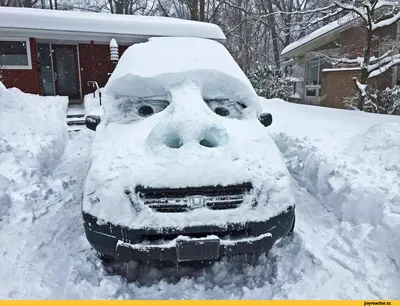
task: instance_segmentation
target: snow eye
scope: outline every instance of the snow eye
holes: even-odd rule
[[[230,111],[227,108],[223,107],[218,107],[214,109],[214,112],[218,115],[225,117],[230,115]]]
[[[142,117],[147,117],[155,113],[154,112],[154,111],[152,107],[148,105],[144,105],[142,106],[138,109],[139,116],[140,115]]]
[[[167,108],[169,104],[169,102],[164,100],[140,100],[135,103],[137,107],[137,111],[140,117],[145,118],[160,112]]]
[[[243,116],[243,111],[247,106],[244,104],[240,102],[232,101],[228,99],[208,99],[204,101],[214,113],[222,117],[225,117],[233,119],[241,119]]]
[[[162,111],[168,107],[169,102],[165,100],[139,99],[122,98],[118,106],[120,113],[112,120],[116,121],[120,120],[122,122],[127,123],[138,120],[146,118],[151,116]]]

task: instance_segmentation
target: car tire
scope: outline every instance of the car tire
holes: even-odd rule
[[[106,264],[110,264],[114,262],[115,260],[115,258],[113,256],[107,255],[97,252],[97,256],[102,262]]]
[[[289,237],[293,235],[294,233],[295,226],[295,222],[296,218],[294,217],[292,226],[287,235]]]

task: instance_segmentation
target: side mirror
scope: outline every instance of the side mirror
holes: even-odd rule
[[[100,116],[88,115],[85,120],[86,127],[91,130],[96,131],[97,126],[100,122],[101,121]]]
[[[269,113],[263,113],[260,115],[260,119],[259,119],[262,124],[266,127],[270,126],[272,124],[273,118],[272,120],[272,115]]]

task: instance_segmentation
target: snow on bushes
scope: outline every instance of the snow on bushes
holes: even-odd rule
[[[267,65],[262,65],[251,71],[248,75],[249,79],[256,91],[258,95],[268,99],[275,98],[288,99],[291,94],[293,89],[293,85],[289,78],[285,77],[283,70],[279,70],[271,66]]]
[[[54,169],[63,153],[68,139],[66,123],[66,110],[68,102],[66,97],[43,97],[36,95],[26,94],[15,88],[7,89],[0,82],[0,202],[0,218],[10,206],[14,197],[13,192],[37,184],[41,184],[42,178]]]
[[[328,109],[309,106],[294,105],[280,100],[262,100],[263,109],[272,113],[274,117],[274,123],[271,127],[274,138],[286,161],[290,172],[310,193],[319,199],[326,209],[334,213],[338,219],[355,227],[367,225],[368,230],[365,235],[365,239],[377,250],[384,250],[386,255],[390,258],[400,267],[400,132],[400,118],[394,117],[341,110]],[[319,131],[311,134],[310,130]]]
[[[387,88],[383,90],[377,89],[370,86],[360,84],[357,86],[365,86],[363,87],[365,98],[364,107],[364,111],[369,112],[383,114],[400,114],[400,86],[396,86],[392,88]],[[358,95],[354,96],[345,98],[344,103],[347,108],[352,109],[357,109]]]

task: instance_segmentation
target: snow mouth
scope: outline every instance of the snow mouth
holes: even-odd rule
[[[247,182],[242,184],[223,186],[219,185],[215,186],[192,187],[180,188],[149,188],[141,186],[137,186],[135,189],[136,200],[140,202],[146,207],[148,207],[157,212],[168,213],[186,212],[194,209],[205,208],[213,210],[222,210],[238,208],[244,201],[246,196],[251,192],[253,188],[251,183]]]

